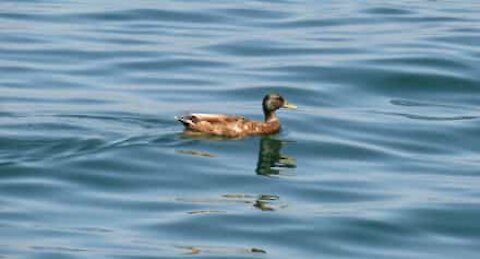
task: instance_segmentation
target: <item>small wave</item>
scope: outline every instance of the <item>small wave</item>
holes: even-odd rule
[[[405,113],[389,112],[384,112],[383,114],[403,117],[415,120],[436,121],[452,121],[467,120],[471,120],[479,118],[479,116],[428,116],[412,114]]]
[[[143,21],[169,21],[179,23],[183,22],[192,23],[221,23],[225,20],[220,16],[216,16],[212,14],[208,14],[207,12],[199,12],[175,10],[149,9],[134,9],[132,10],[122,10],[106,12],[90,13],[82,13],[74,15],[78,18],[89,20],[93,20],[113,22]]]
[[[364,10],[365,13],[370,14],[391,15],[411,15],[416,13],[414,11],[402,8],[394,7],[375,7],[373,8],[369,8]]]
[[[457,109],[461,110],[464,109],[468,109],[470,108],[466,106],[456,105],[445,104],[439,103],[427,102],[411,100],[397,99],[393,99],[389,101],[392,105],[410,107],[435,107],[446,108]]]

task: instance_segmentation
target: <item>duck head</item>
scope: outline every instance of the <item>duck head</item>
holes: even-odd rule
[[[265,120],[267,121],[273,118],[275,118],[275,116],[274,112],[279,109],[282,108],[291,109],[295,109],[298,107],[295,105],[290,103],[284,98],[281,95],[277,94],[269,94],[264,97],[262,105],[265,116]]]
[[[277,110],[281,108],[294,109],[298,108],[297,107],[296,105],[290,103],[284,98],[281,95],[277,94],[269,94],[264,97],[262,105],[264,111],[272,112]]]

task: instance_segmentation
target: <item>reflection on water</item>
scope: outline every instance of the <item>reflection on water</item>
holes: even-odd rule
[[[257,165],[255,170],[257,175],[270,176],[284,174],[286,169],[296,168],[296,160],[294,157],[287,155],[281,153],[281,148],[288,142],[269,136],[265,136],[260,138],[259,144]],[[235,139],[211,135],[199,132],[184,131],[181,136],[185,138],[196,140],[215,141],[220,141],[241,140],[241,138]],[[177,150],[176,152],[179,154],[213,158],[217,155],[208,152],[196,150]]]
[[[204,209],[189,211],[186,213],[193,215],[221,214],[226,213],[224,204],[246,204],[255,208],[262,211],[275,211],[279,209],[283,209],[288,207],[288,204],[280,201],[280,196],[272,194],[261,194],[257,195],[245,194],[240,194],[230,193],[221,195],[221,198],[201,198],[197,197],[193,198],[177,198],[176,200],[180,202],[190,203],[195,204],[206,204],[210,207]],[[218,207],[220,209],[215,209]]]
[[[222,247],[210,247],[188,246],[177,246],[177,248],[182,249],[188,251],[184,254],[187,255],[209,254],[229,255],[228,254],[239,254],[260,253],[264,254],[268,253],[264,250],[259,248],[244,248]]]
[[[194,156],[205,157],[215,157],[214,155],[207,152],[198,151],[194,150],[177,150],[177,153],[180,154],[190,155]]]
[[[282,146],[287,142],[276,139],[272,137],[263,137],[260,141],[259,149],[259,153],[256,171],[258,175],[268,176],[281,174],[284,169],[289,168],[296,168],[296,160],[294,157],[282,154],[281,153]]]
[[[282,175],[288,169],[296,168],[296,160],[294,157],[282,154],[282,147],[288,142],[269,136],[260,137],[256,170],[257,175],[265,176]],[[177,199],[180,201],[194,203],[206,203],[211,205],[225,202],[230,203],[232,202],[237,203],[248,204],[261,211],[273,211],[289,206],[285,203],[281,203],[279,195],[271,194],[260,194],[256,195],[242,194],[224,194],[221,199],[202,198],[184,199],[186,198]],[[215,136],[198,132],[184,131],[181,136],[193,140],[202,140],[207,142],[212,141],[224,141],[241,140]],[[213,158],[218,156],[208,152],[196,150],[176,150],[177,154]],[[188,214],[214,214],[223,213],[226,211],[210,208],[206,208],[199,210],[189,211]]]
[[[274,208],[276,207],[272,206],[272,202],[279,200],[279,196],[275,195],[260,195],[256,200],[254,206],[253,204],[254,207],[263,211],[273,211],[276,209]],[[281,205],[282,208],[288,206],[286,205]]]

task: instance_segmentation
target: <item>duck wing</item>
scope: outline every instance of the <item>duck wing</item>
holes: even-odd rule
[[[234,116],[219,114],[211,114],[195,113],[187,115],[177,118],[187,129],[195,131],[202,132],[215,135],[230,136],[236,136],[242,134],[242,130],[244,129],[243,124],[248,121],[244,117],[238,116]]]
[[[229,123],[235,122],[237,121],[244,120],[244,118],[240,116],[232,116],[220,114],[211,114],[197,113],[193,113],[191,114],[178,117],[177,116],[177,120],[183,123],[185,126],[197,124],[201,122],[206,122],[214,124]]]
[[[183,115],[185,116],[176,117],[176,119],[182,123],[187,127],[190,128],[196,125],[200,125],[201,124],[206,125],[210,124],[214,125],[219,124],[227,124],[234,123],[240,121],[245,120],[245,118],[240,116],[233,116],[221,114],[213,114],[195,113],[191,113],[193,114]]]
[[[241,116],[235,116],[220,114],[210,114],[198,113],[194,113],[190,115],[194,120],[199,121],[206,121],[212,123],[229,123],[244,120],[245,118]]]

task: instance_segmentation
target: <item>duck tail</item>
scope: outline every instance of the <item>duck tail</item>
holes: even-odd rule
[[[193,120],[193,116],[191,115],[184,115],[182,116],[175,116],[175,119],[182,123],[185,127],[188,127],[193,126],[194,122]]]

